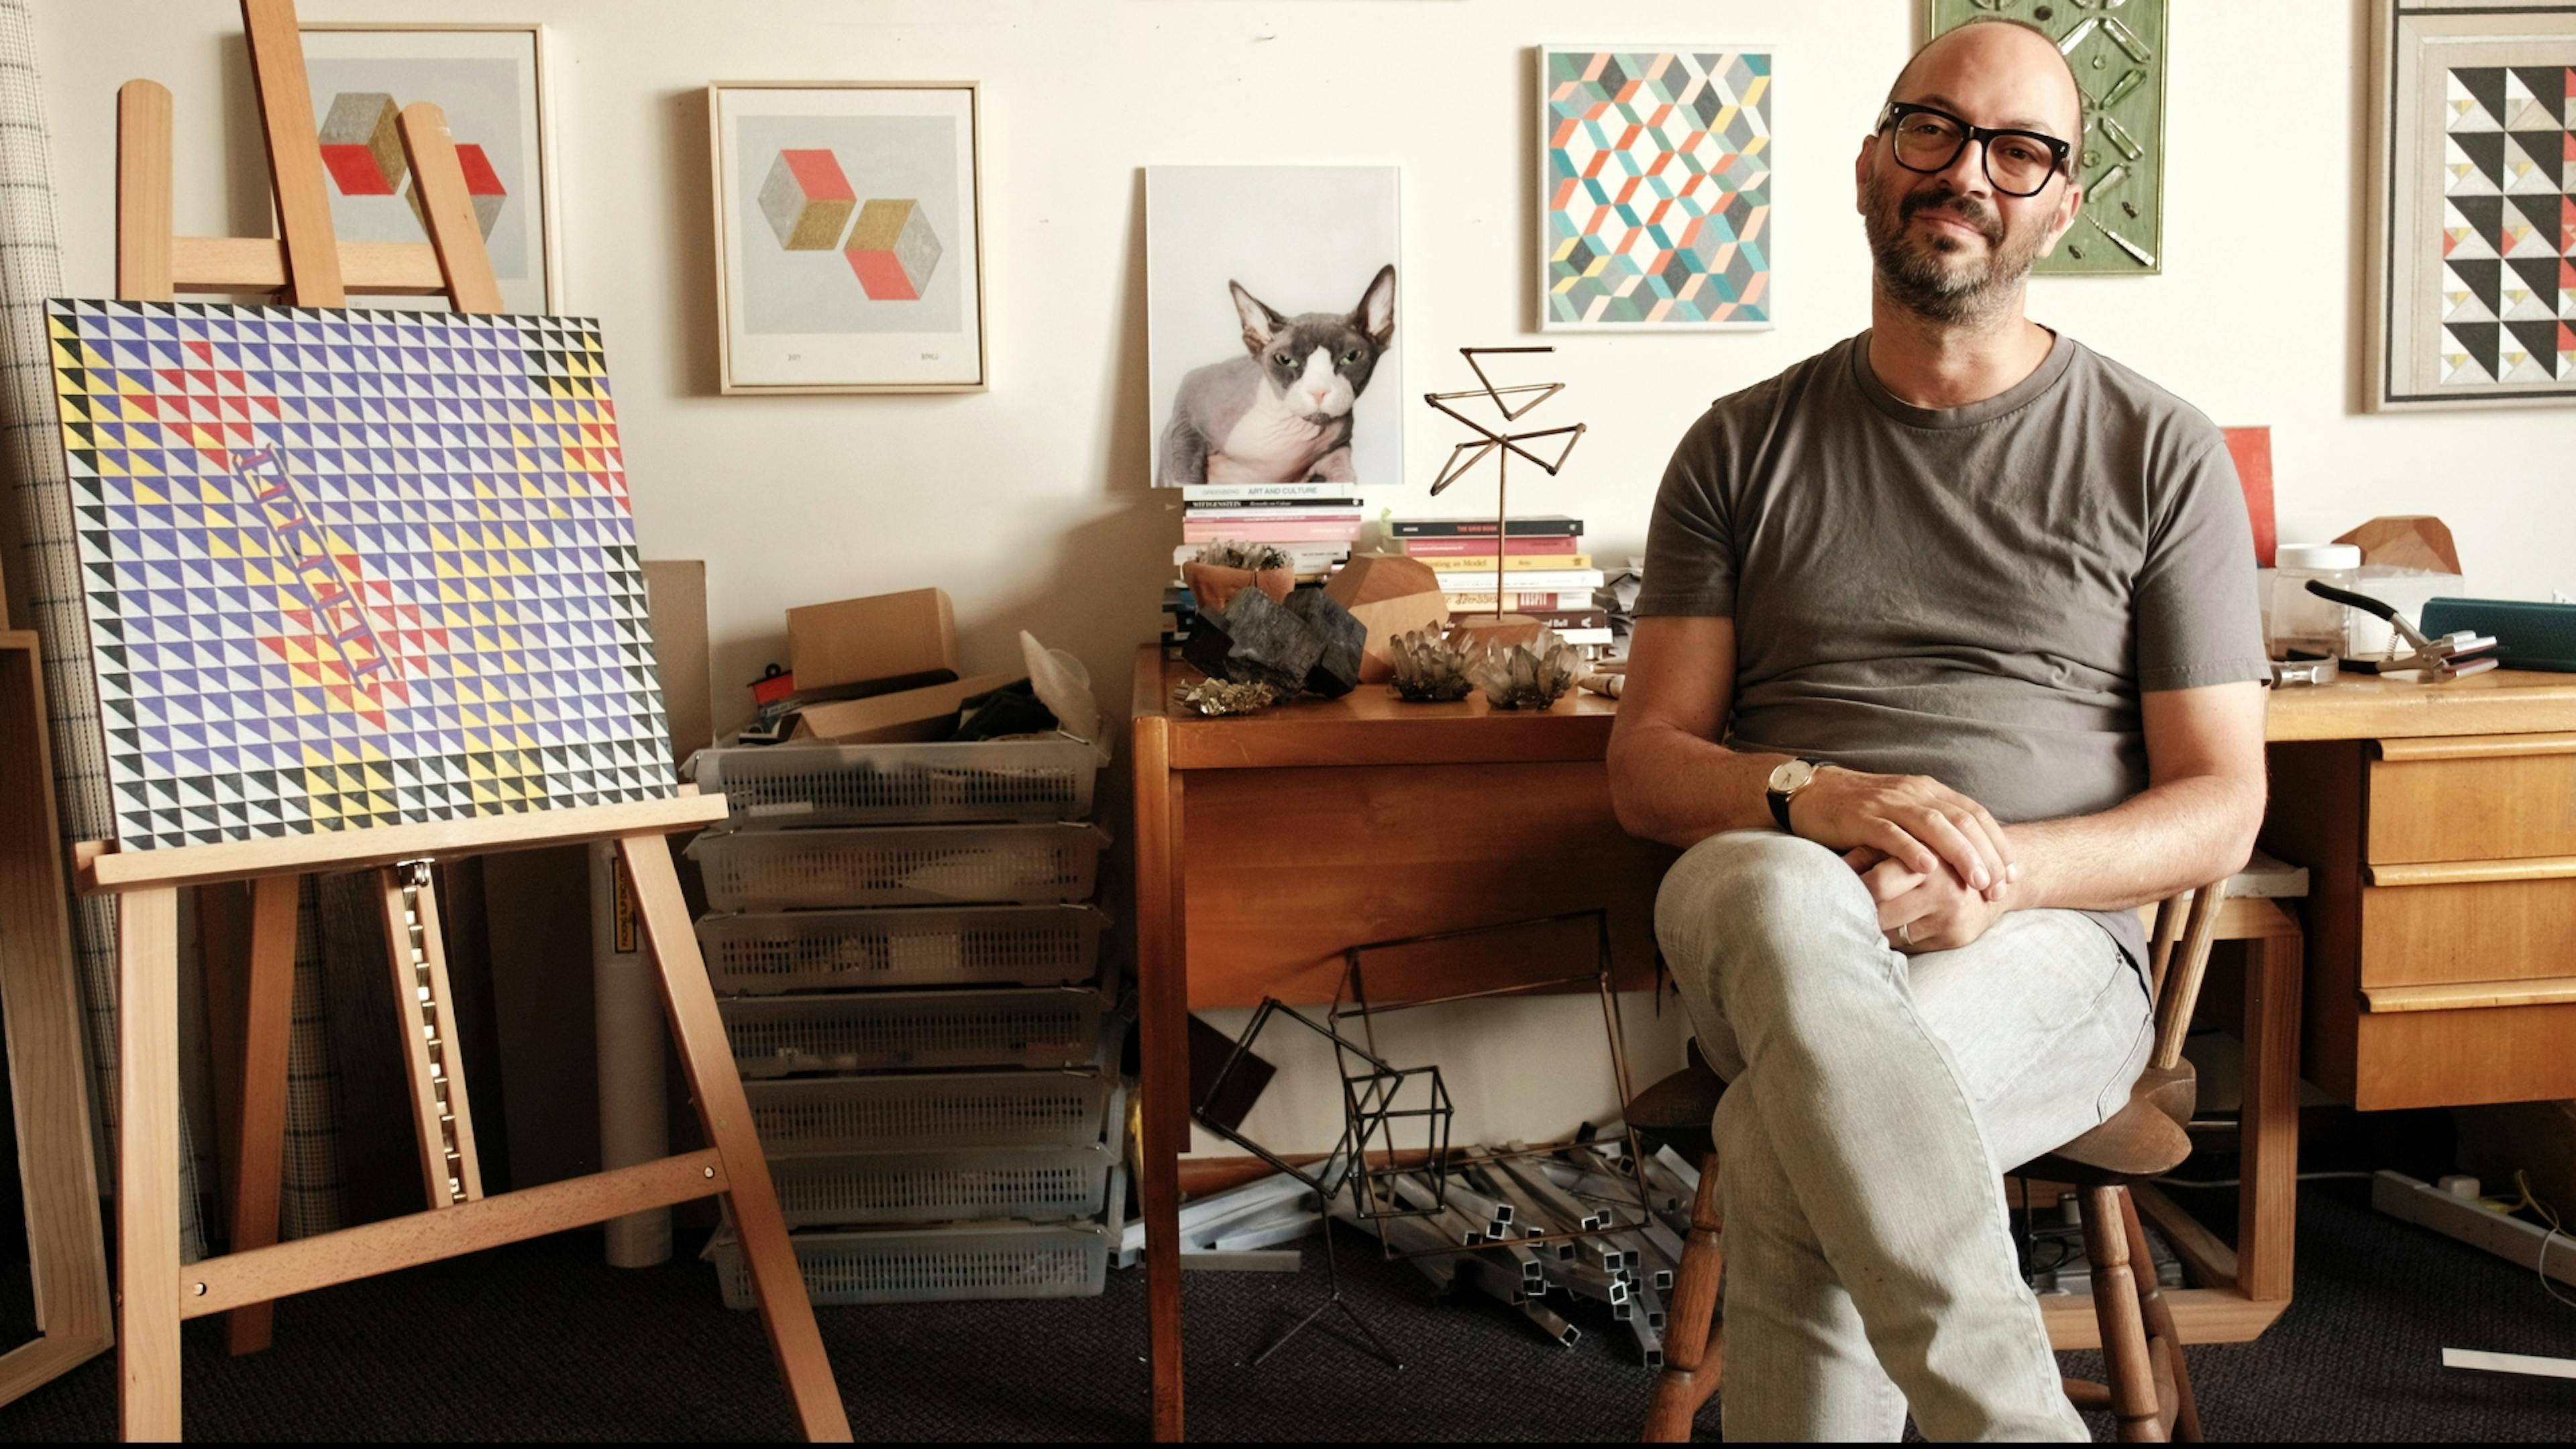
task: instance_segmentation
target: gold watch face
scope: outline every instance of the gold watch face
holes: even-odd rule
[[[1810,783],[1816,768],[1813,763],[1802,760],[1790,760],[1776,767],[1769,777],[1769,790],[1784,793],[1792,792]]]

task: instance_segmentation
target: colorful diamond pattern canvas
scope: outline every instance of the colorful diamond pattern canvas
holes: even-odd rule
[[[2453,68],[2446,75],[2442,176],[2443,198],[2438,310],[2442,323],[2440,380],[2445,387],[2576,382],[2576,69],[2554,66]]]
[[[1542,326],[1552,328],[1764,327],[1770,325],[1768,237],[1771,55],[1762,52],[1550,50],[1542,52],[1544,183]]]
[[[48,324],[121,847],[144,849],[670,797],[676,789],[614,412],[596,323],[573,318],[52,300]]]

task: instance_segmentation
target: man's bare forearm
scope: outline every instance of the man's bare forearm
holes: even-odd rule
[[[2248,859],[2263,812],[2262,784],[2215,774],[2169,780],[2099,814],[2008,826],[2024,871],[2013,889],[2013,908],[2127,909],[2155,901],[2234,873]]]
[[[1677,728],[1657,725],[1614,736],[1607,763],[1614,779],[1613,800],[1619,822],[1629,833],[1684,848],[1727,829],[1776,828],[1765,794],[1770,773],[1791,756],[1737,752]]]

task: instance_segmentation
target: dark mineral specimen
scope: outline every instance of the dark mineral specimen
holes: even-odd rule
[[[1306,690],[1325,697],[1338,697],[1350,692],[1359,684],[1368,628],[1320,588],[1306,588],[1291,594],[1284,608],[1303,622],[1321,644],[1321,655],[1304,680]]]

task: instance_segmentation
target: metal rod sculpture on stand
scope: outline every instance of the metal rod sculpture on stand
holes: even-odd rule
[[[1501,623],[1507,614],[1505,581],[1509,560],[1508,498],[1508,461],[1514,453],[1554,478],[1587,428],[1583,422],[1522,432],[1496,432],[1452,405],[1476,397],[1491,401],[1504,425],[1513,424],[1566,387],[1563,382],[1495,386],[1478,360],[1481,356],[1552,353],[1550,345],[1459,349],[1481,386],[1475,389],[1425,395],[1426,402],[1434,409],[1475,432],[1477,438],[1457,444],[1429,491],[1435,498],[1490,453],[1497,458],[1497,529],[1495,537],[1495,623]],[[1544,458],[1521,444],[1555,438],[1564,439],[1553,459]]]

